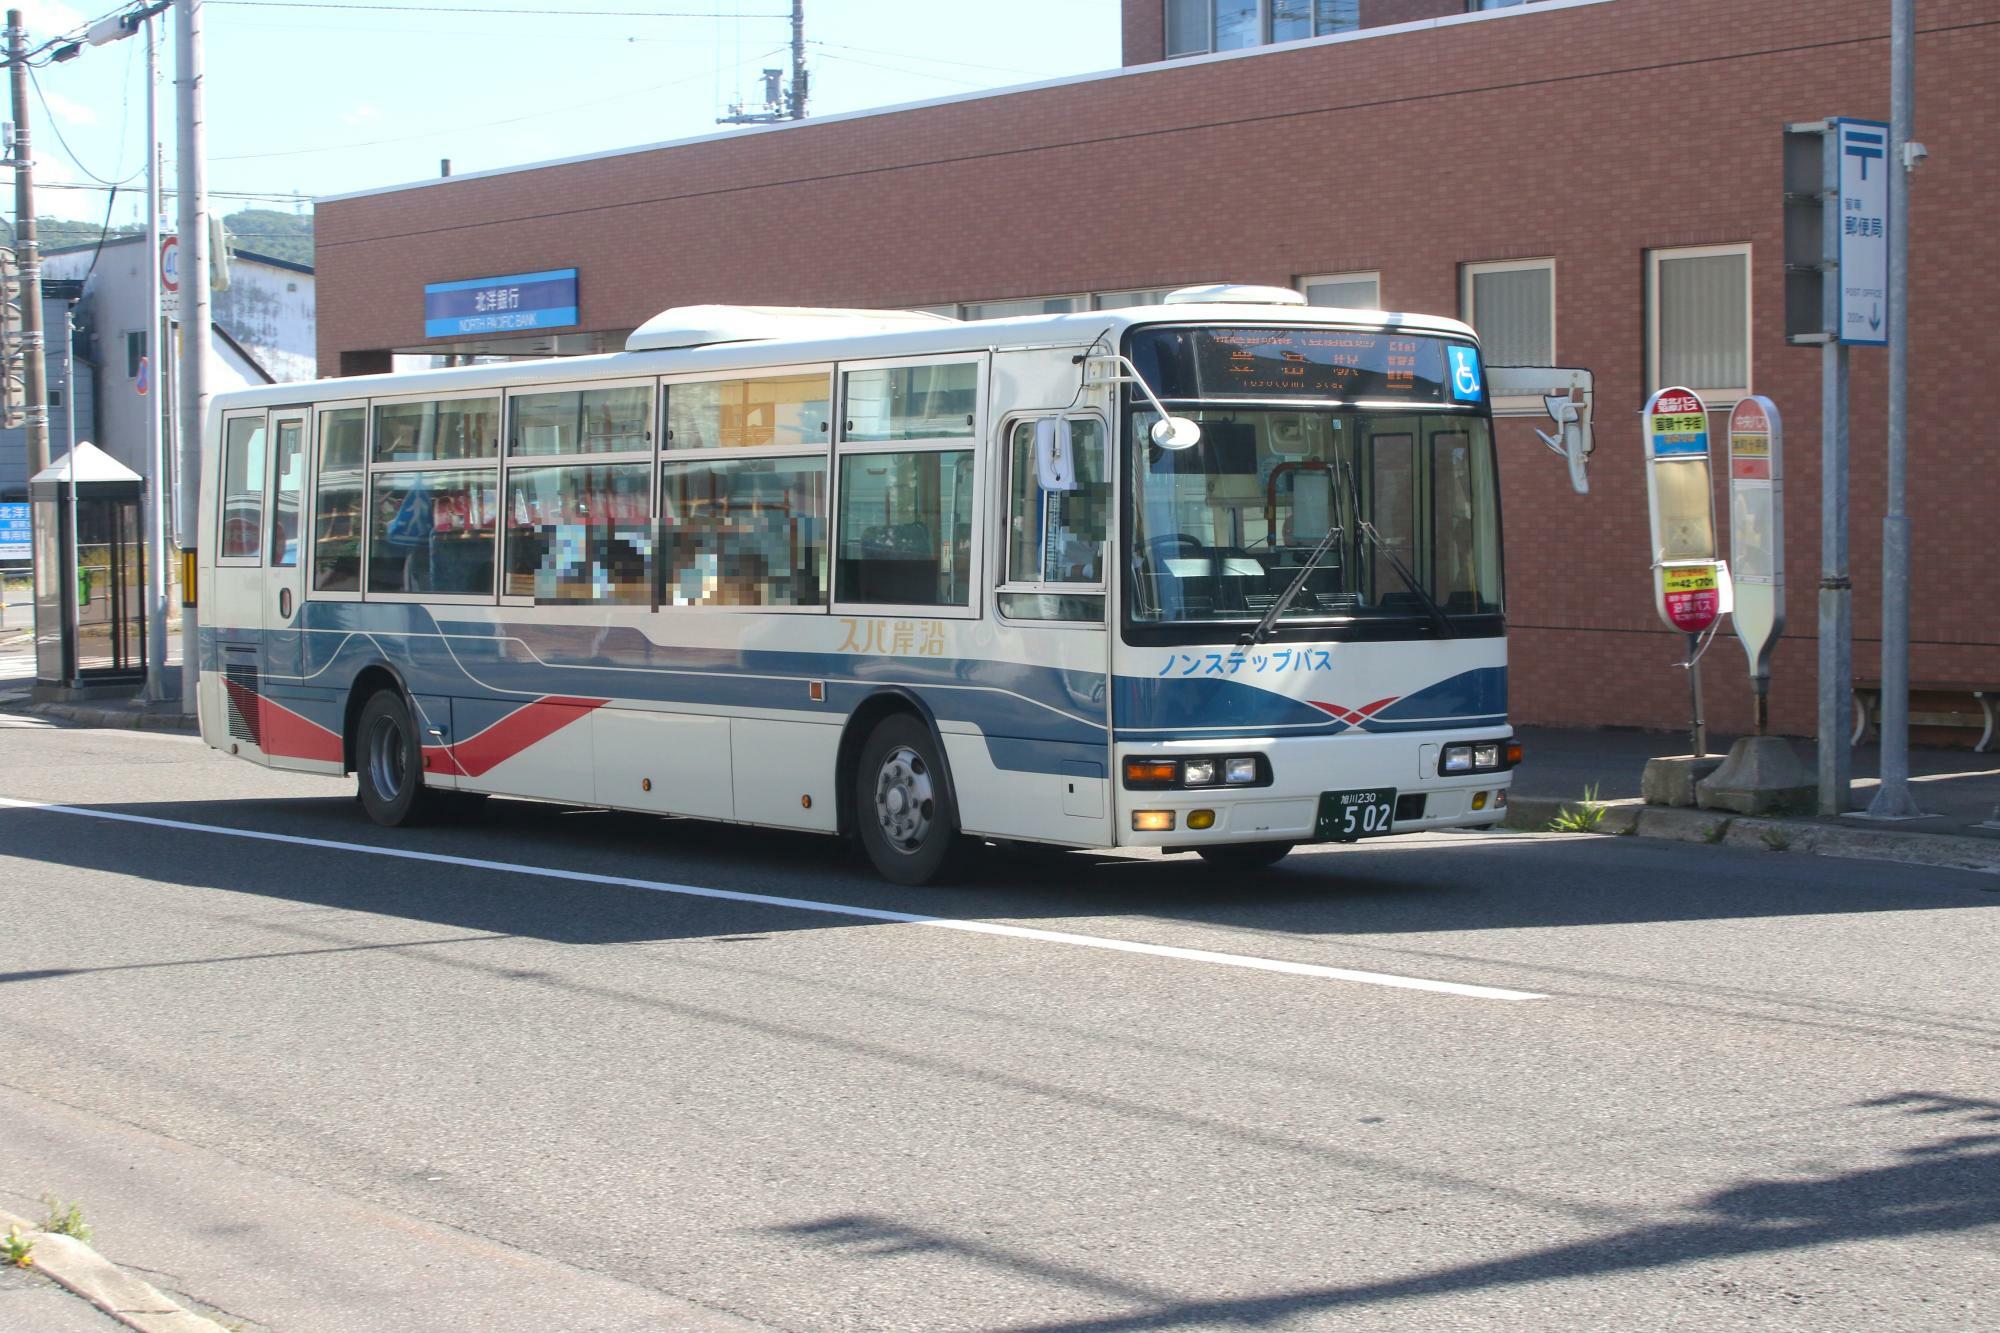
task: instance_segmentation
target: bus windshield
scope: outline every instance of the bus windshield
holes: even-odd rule
[[[1285,625],[1408,621],[1411,635],[1451,631],[1460,617],[1499,616],[1501,605],[1498,497],[1489,424],[1481,415],[1437,411],[1365,411],[1331,407],[1233,406],[1174,409],[1201,425],[1200,443],[1178,451],[1150,443],[1151,410],[1134,411],[1129,432],[1129,619],[1136,625],[1260,621],[1308,571],[1275,623]]]

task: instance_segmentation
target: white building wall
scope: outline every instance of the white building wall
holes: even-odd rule
[[[95,442],[115,459],[145,476],[148,471],[145,446],[146,412],[162,407],[156,361],[148,394],[138,394],[127,339],[145,330],[150,267],[144,238],[120,239],[106,244],[99,253],[80,248],[45,256],[44,273],[51,278],[88,278],[81,310],[94,335],[95,354],[100,372]],[[314,378],[314,274],[239,254],[232,258],[230,287],[213,295],[213,320],[254,358],[254,364],[220,335],[211,335],[213,392],[274,381],[283,382]],[[90,430],[79,420],[78,434],[90,439]]]

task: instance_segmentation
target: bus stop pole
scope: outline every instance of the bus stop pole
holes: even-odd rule
[[[1850,809],[1852,762],[1849,734],[1852,703],[1851,583],[1848,573],[1848,450],[1847,413],[1849,354],[1847,346],[1830,336],[1822,346],[1822,575],[1819,594],[1818,653],[1818,810],[1821,815],[1840,815]]]
[[[1909,217],[1909,176],[1915,160],[1909,148],[1913,126],[1914,86],[1914,0],[1893,0],[1891,36],[1891,115],[1888,223],[1889,228],[1887,502],[1884,520],[1880,748],[1880,782],[1867,812],[1869,818],[1893,820],[1922,817],[1909,789],[1909,664],[1910,524],[1906,499]]]

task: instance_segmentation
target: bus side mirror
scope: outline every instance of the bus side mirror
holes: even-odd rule
[[[1487,371],[1488,388],[1494,417],[1546,415],[1556,428],[1554,433],[1537,429],[1536,434],[1548,448],[1566,459],[1574,492],[1588,494],[1587,465],[1595,446],[1592,434],[1592,410],[1594,399],[1594,376],[1590,370],[1581,368],[1488,366]]]

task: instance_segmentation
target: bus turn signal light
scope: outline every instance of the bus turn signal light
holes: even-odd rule
[[[1215,811],[1208,809],[1198,809],[1189,812],[1185,825],[1191,830],[1205,830],[1213,827],[1215,820]]]
[[[1507,766],[1511,768],[1519,766],[1523,762],[1524,752],[1522,745],[1517,741],[1511,741],[1507,744],[1505,752]]]
[[[1172,759],[1127,759],[1125,766],[1126,781],[1131,784],[1156,784],[1173,785],[1179,780],[1179,764]]]

